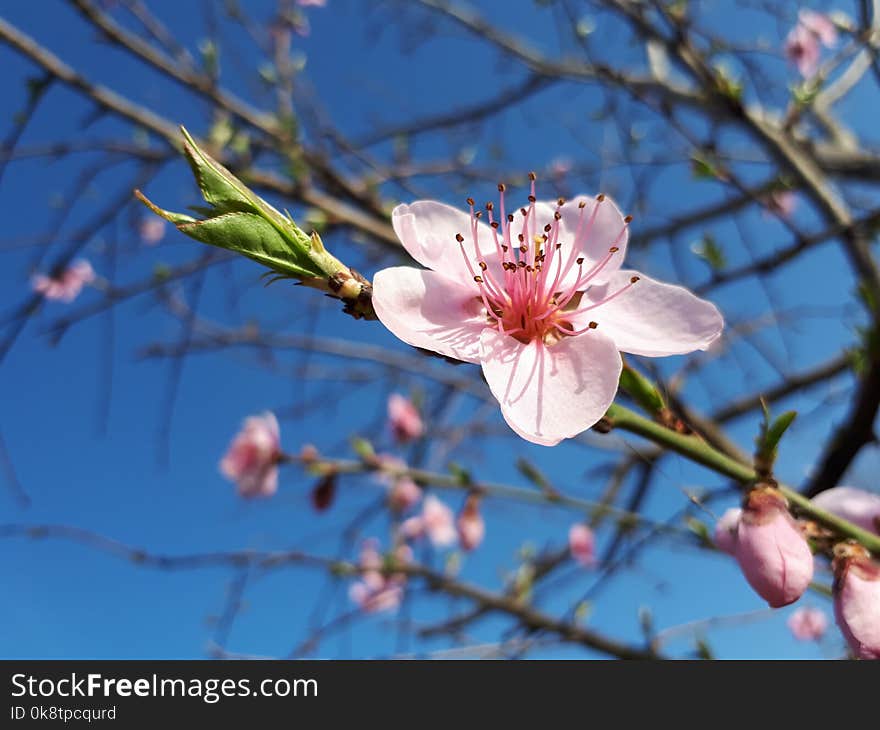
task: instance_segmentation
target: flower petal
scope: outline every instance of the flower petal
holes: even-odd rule
[[[481,331],[487,326],[483,306],[477,299],[477,293],[435,272],[406,267],[395,267],[378,271],[374,277],[372,302],[379,320],[397,337],[413,346],[430,350],[452,358],[474,363],[479,362],[479,339]]]
[[[581,321],[595,320],[605,334],[614,340],[619,350],[633,354],[653,357],[688,353],[697,350],[705,350],[720,336],[723,326],[723,319],[717,308],[710,302],[700,299],[683,287],[662,283],[631,270],[620,270],[610,277],[607,285],[590,287],[581,303],[597,302],[629,284],[633,276],[639,276],[639,281],[621,295],[578,317]]]
[[[432,270],[444,273],[449,279],[471,283],[473,275],[467,266],[461,252],[461,245],[456,240],[456,235],[460,233],[464,240],[463,244],[472,268],[476,272],[479,260],[491,265],[499,261],[491,229],[484,223],[477,224],[479,253],[473,242],[471,218],[467,212],[436,201],[425,200],[397,206],[392,212],[392,224],[396,234],[408,252],[418,263]]]
[[[620,268],[625,257],[629,233],[623,215],[611,198],[605,196],[602,202],[588,196],[578,196],[566,202],[560,209],[561,218],[559,222],[560,228],[558,240],[562,245],[560,251],[563,265],[571,264],[569,275],[564,277],[561,289],[576,282],[578,269],[573,263],[580,255],[586,258],[583,268],[584,272],[607,255],[612,247],[619,248],[592,281],[602,283]],[[557,202],[537,202],[536,207],[537,232],[541,232],[545,223],[553,224]],[[582,241],[578,241],[577,235],[580,230]],[[585,207],[578,207],[582,201]],[[595,210],[595,218],[591,222]]]
[[[493,394],[499,401],[505,420],[515,432],[528,441],[549,446],[581,433],[602,418],[615,397],[621,368],[621,360],[614,342],[600,333],[593,331],[577,336],[564,338],[550,347],[536,340],[527,344],[488,328],[482,332],[480,358],[484,375]]]

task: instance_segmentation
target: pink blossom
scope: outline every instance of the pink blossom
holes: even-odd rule
[[[854,654],[863,659],[880,659],[880,563],[871,559],[868,551],[858,545],[841,543],[835,546],[833,563],[835,575],[834,590],[834,604],[837,623]]]
[[[797,23],[787,36],[784,48],[785,55],[789,61],[795,64],[803,77],[808,78],[814,76],[817,70],[821,51],[820,45],[830,48],[837,44],[837,29],[829,17],[823,14],[804,8],[799,11]]]
[[[456,541],[457,535],[454,516],[452,510],[433,495],[429,495],[424,500],[421,515],[407,519],[402,524],[400,529],[403,536],[408,539],[416,539],[427,537],[435,547],[445,547],[451,545]]]
[[[247,498],[272,496],[277,491],[278,479],[278,461],[282,453],[280,445],[280,429],[276,417],[270,411],[260,415],[247,418],[220,463],[220,471],[228,478],[236,483],[239,495]]]
[[[801,24],[797,24],[789,33],[785,41],[784,52],[787,59],[796,66],[801,75],[805,78],[810,78],[815,75],[818,68],[820,53],[820,44],[816,35]]]
[[[797,205],[797,196],[793,191],[787,190],[775,190],[767,195],[764,201],[768,214],[772,214],[782,218],[787,219],[791,217]]]
[[[593,532],[586,524],[578,523],[571,526],[569,533],[569,550],[572,558],[585,567],[594,567],[596,563],[595,548],[595,540]]]
[[[560,157],[553,160],[550,166],[550,173],[555,179],[563,178],[570,173],[573,167],[573,163],[569,158]]]
[[[456,523],[459,543],[462,549],[469,552],[474,550],[482,543],[485,533],[485,523],[479,509],[479,498],[475,495],[470,495],[467,499],[464,506],[457,519]]]
[[[836,45],[838,38],[837,28],[833,22],[827,15],[810,10],[806,8],[801,8],[798,14],[798,24],[802,26],[812,33],[825,47],[831,48]]]
[[[788,626],[791,632],[796,639],[802,641],[817,641],[825,634],[828,624],[828,620],[826,614],[822,611],[818,609],[808,607],[798,609],[792,613],[788,620]]]
[[[422,489],[410,478],[405,476],[395,479],[391,484],[388,491],[388,499],[389,505],[393,510],[403,512],[414,506],[421,499],[422,493]]]
[[[144,245],[151,246],[158,244],[164,238],[166,229],[166,221],[156,216],[150,216],[142,219],[138,227],[140,239]]]
[[[32,282],[33,291],[43,295],[48,300],[71,302],[79,295],[84,286],[92,283],[96,277],[95,273],[90,263],[85,260],[76,260],[58,275],[48,276],[40,274],[33,277]]]
[[[591,427],[603,416],[615,397],[621,368],[620,351],[647,356],[681,354],[709,347],[719,336],[724,322],[716,307],[680,287],[664,284],[620,267],[625,254],[629,223],[609,197],[580,197],[570,202],[536,202],[533,178],[528,206],[512,217],[506,213],[503,185],[497,221],[493,204],[487,204],[488,226],[471,204],[471,215],[431,200],[396,207],[391,216],[395,232],[410,255],[427,269],[400,267],[379,270],[374,279],[373,305],[381,322],[404,342],[459,360],[479,364],[509,426],[522,437],[537,444],[554,445]]]
[[[829,489],[819,493],[811,500],[814,505],[849,521],[870,532],[880,534],[880,495],[852,487],[841,486]]]
[[[735,556],[745,577],[754,590],[774,608],[785,606],[799,599],[812,580],[814,567],[813,557],[808,544],[797,524],[788,511],[787,502],[779,491],[771,487],[758,487],[750,493],[739,523],[735,549]]]
[[[735,555],[737,536],[737,532],[742,512],[742,508],[729,508],[716,523],[714,534],[714,541],[717,548],[722,551],[730,555]]]
[[[379,542],[373,538],[363,542],[359,559],[359,565],[362,570],[361,580],[354,583],[349,590],[349,597],[365,614],[397,609],[402,599],[407,576],[403,573],[393,573],[386,575],[383,571],[385,567],[385,560],[379,551]],[[392,560],[399,564],[408,564],[412,559],[412,552],[408,546],[402,544],[392,554]]]
[[[389,424],[396,440],[400,443],[405,443],[420,438],[424,432],[424,425],[418,410],[412,401],[397,393],[393,393],[388,397],[387,409]]]

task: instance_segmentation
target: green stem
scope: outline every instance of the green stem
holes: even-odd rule
[[[759,477],[751,466],[733,459],[717,450],[697,436],[681,434],[638,414],[623,406],[613,404],[607,412],[606,419],[613,427],[636,434],[678,453],[697,463],[743,484],[753,484]],[[792,488],[778,483],[779,489],[797,510],[833,530],[842,537],[855,539],[874,554],[880,556],[880,536],[875,535],[840,517],[817,507],[808,499]]]

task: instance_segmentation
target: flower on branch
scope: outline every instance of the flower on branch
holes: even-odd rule
[[[859,545],[842,543],[835,546],[833,563],[835,578],[833,591],[835,612],[837,623],[854,654],[861,659],[880,659],[880,563],[871,559],[867,550]]]
[[[652,357],[687,353],[709,347],[720,335],[724,321],[715,306],[680,287],[662,283],[621,267],[625,255],[630,217],[624,217],[611,199],[603,195],[550,202],[537,202],[533,175],[528,204],[515,213],[507,213],[503,185],[498,209],[488,202],[485,219],[469,198],[470,215],[438,202],[424,201],[398,206],[391,215],[395,231],[409,254],[426,268],[397,267],[380,270],[374,278],[373,305],[377,316],[396,336],[411,345],[480,366],[509,426],[526,441],[552,446],[595,425],[615,398],[621,369],[620,351]]]
[[[85,260],[77,260],[55,275],[48,275],[39,274],[34,276],[32,280],[32,287],[34,291],[42,295],[46,300],[59,301],[70,303],[78,297],[84,287],[92,283],[96,277],[95,273],[90,263]]]
[[[811,502],[817,507],[837,515],[869,532],[880,534],[880,495],[852,487],[844,486],[839,486],[821,492],[812,498]]]
[[[236,483],[239,495],[246,498],[269,497],[276,493],[278,484],[278,462],[282,454],[280,443],[280,429],[276,417],[270,411],[260,415],[247,418],[220,463],[220,469],[224,476]]]
[[[420,438],[424,433],[424,424],[417,408],[411,400],[397,393],[393,393],[389,396],[387,404],[388,422],[395,439],[400,443],[406,443]]]
[[[760,485],[750,493],[738,524],[735,548],[735,556],[745,577],[754,590],[774,609],[796,602],[808,587],[813,578],[814,560],[810,548],[799,526],[789,512],[787,500],[776,488]]]
[[[569,533],[569,551],[572,558],[582,566],[590,568],[595,567],[596,563],[595,548],[595,537],[593,532],[590,527],[582,523],[578,523],[571,526]]]
[[[800,641],[816,641],[822,638],[826,631],[828,626],[828,619],[825,613],[819,609],[808,607],[797,609],[789,618],[787,624],[793,636]]]

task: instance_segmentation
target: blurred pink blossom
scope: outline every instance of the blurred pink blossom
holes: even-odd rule
[[[47,300],[71,302],[77,298],[84,286],[92,283],[96,277],[95,273],[90,263],[85,260],[76,260],[58,275],[50,276],[39,274],[32,278],[32,287],[34,291],[42,295]]]
[[[449,507],[433,495],[428,495],[423,502],[422,513],[403,522],[400,529],[403,536],[408,539],[416,539],[427,537],[435,547],[445,547],[451,545],[456,541],[457,533],[453,512]]]
[[[388,576],[383,572],[385,561],[378,548],[378,541],[374,539],[364,540],[359,559],[359,565],[362,570],[361,579],[353,584],[349,590],[349,597],[364,613],[371,613],[397,609],[402,599],[407,576],[402,573],[392,573]],[[393,552],[392,560],[404,565],[412,561],[412,553],[408,546],[402,544]]]
[[[785,41],[784,52],[787,59],[796,66],[801,75],[805,78],[811,78],[817,72],[820,55],[820,44],[817,36],[801,24],[797,24],[789,33]]]
[[[327,0],[296,0],[297,5],[301,7],[325,7]]]
[[[166,230],[166,221],[156,216],[142,218],[138,227],[140,239],[143,244],[149,246],[153,246],[157,244],[164,238]]]
[[[836,45],[838,38],[837,29],[832,20],[827,15],[813,11],[807,8],[801,8],[798,14],[798,23],[815,35],[822,45],[828,48],[832,48]]]
[[[569,550],[573,559],[585,567],[594,567],[596,564],[595,547],[595,539],[593,531],[586,525],[582,523],[577,523],[572,525],[569,531]]]
[[[803,77],[808,78],[814,76],[817,70],[821,51],[820,45],[830,48],[837,44],[837,29],[829,17],[823,14],[804,8],[799,11],[797,23],[788,34],[784,47],[785,56],[791,63],[795,64]]]
[[[374,276],[373,305],[380,321],[404,342],[454,359],[478,363],[509,427],[527,441],[550,446],[585,431],[602,418],[616,395],[621,367],[620,351],[652,357],[679,354],[707,348],[720,336],[724,321],[716,308],[683,288],[659,282],[621,267],[628,238],[628,222],[608,196],[538,203],[533,178],[528,206],[510,223],[506,212],[503,185],[497,221],[492,204],[487,205],[485,219],[478,218],[471,199],[471,215],[429,199],[396,207],[392,213],[393,228],[406,249],[425,269],[398,267],[383,269]]]
[[[825,613],[819,609],[808,607],[798,609],[792,613],[788,620],[788,626],[793,636],[800,641],[818,641],[825,633],[828,626],[828,619]]]
[[[422,496],[422,489],[410,478],[406,476],[395,479],[391,483],[388,492],[388,497],[389,505],[393,510],[402,512],[406,511],[416,505]]]
[[[799,599],[811,582],[814,569],[814,560],[808,544],[798,525],[789,513],[786,500],[779,491],[771,487],[758,487],[750,493],[739,523],[735,548],[735,556],[745,577],[754,590],[774,608],[785,606]]]
[[[787,219],[792,216],[797,205],[797,196],[793,191],[787,190],[775,190],[767,195],[764,201],[767,213],[783,218]]]
[[[400,443],[405,443],[420,438],[424,432],[424,425],[418,410],[411,400],[397,393],[393,393],[388,397],[387,410],[389,425],[396,440]]]
[[[280,443],[280,429],[276,417],[270,411],[260,415],[247,418],[220,463],[220,470],[227,478],[235,482],[240,496],[247,498],[272,496],[277,491],[278,479],[278,461],[282,454]]]
[[[874,493],[848,486],[841,486],[826,490],[813,497],[811,501],[815,506],[839,516],[870,532],[880,534],[880,494]]]
[[[479,509],[479,497],[475,495],[469,495],[457,519],[456,523],[459,543],[462,549],[469,552],[475,550],[483,541],[485,534],[485,523]]]

